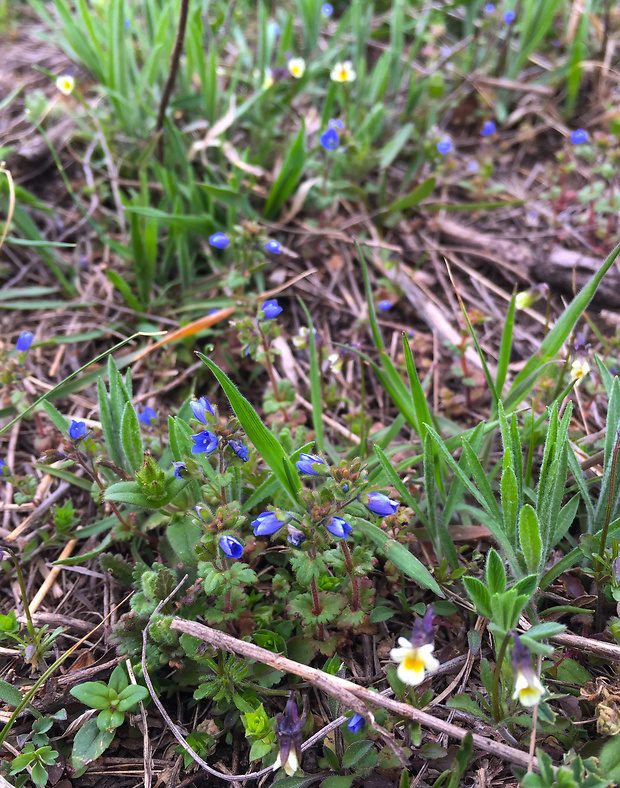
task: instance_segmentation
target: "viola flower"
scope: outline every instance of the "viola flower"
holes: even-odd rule
[[[579,128],[571,132],[570,137],[570,143],[577,145],[585,143],[588,141],[588,133],[583,129]]]
[[[399,663],[397,670],[397,676],[404,683],[415,687],[424,681],[426,672],[432,673],[438,668],[440,663],[432,654],[434,649],[432,620],[433,616],[433,609],[430,605],[422,619],[418,619],[414,624],[410,640],[400,636],[398,641],[399,647],[393,648],[390,653],[391,659]]]
[[[278,517],[276,512],[266,511],[258,515],[258,517],[250,523],[253,528],[255,536],[271,535],[277,532],[285,523]]]
[[[183,478],[182,474],[187,470],[186,463],[173,461],[172,464],[174,470],[173,474],[177,479],[182,480]]]
[[[287,65],[289,72],[295,79],[299,79],[303,76],[305,72],[306,66],[305,62],[303,58],[293,58],[288,61]]]
[[[236,559],[240,558],[244,549],[244,544],[234,537],[229,535],[221,535],[219,542],[220,547],[227,557]]]
[[[315,466],[322,466],[327,467],[325,462],[319,456],[306,453],[300,453],[300,459],[296,462],[296,466],[299,471],[306,474],[316,476],[320,475],[320,470]]]
[[[73,91],[75,87],[75,80],[73,76],[69,74],[64,75],[60,76],[56,79],[56,87],[62,94],[66,96],[70,95]]]
[[[387,311],[391,309],[392,305],[390,301],[386,299],[379,302],[378,305],[379,310],[383,311]]]
[[[196,445],[191,448],[191,454],[199,454],[203,453],[210,454],[216,450],[218,445],[218,438],[213,432],[206,430],[196,435],[190,436]]]
[[[266,242],[264,246],[264,249],[269,252],[276,254],[281,254],[281,246],[279,242],[275,240],[271,239]]]
[[[342,120],[338,119],[330,119],[328,122],[328,126],[329,128],[333,128],[340,131],[344,130],[344,123]]]
[[[321,8],[321,15],[326,18],[328,18],[332,16],[333,12],[333,6],[329,3],[324,3]]]
[[[284,713],[276,714],[276,726],[275,730],[279,747],[279,753],[273,765],[273,772],[282,767],[288,776],[293,776],[298,769],[301,761],[301,732],[305,719],[299,719],[296,703],[292,695],[288,699]]]
[[[528,707],[536,705],[545,692],[543,685],[533,671],[531,655],[528,648],[522,642],[518,634],[513,632],[514,643],[511,655],[511,662],[512,668],[515,678],[514,690],[512,698],[519,701],[523,706]]]
[[[138,420],[147,425],[155,425],[157,421],[157,413],[150,406],[146,406],[143,412],[138,415]]]
[[[366,723],[364,718],[360,714],[356,713],[347,721],[347,727],[351,733],[357,734],[363,729]]]
[[[283,310],[279,305],[277,299],[270,299],[264,302],[258,314],[258,320],[269,320],[278,316]]]
[[[86,436],[88,434],[88,430],[84,422],[79,422],[73,419],[70,424],[69,430],[69,434],[72,440],[75,441]]]
[[[480,134],[484,137],[490,136],[496,132],[496,124],[490,120],[485,122],[481,131]]]
[[[577,379],[577,385],[580,383],[581,379],[590,373],[591,369],[590,365],[588,361],[584,359],[577,358],[573,362],[571,366],[571,379]]]
[[[330,127],[320,135],[319,141],[321,146],[326,150],[332,150],[339,146],[340,140],[339,136],[335,128]]]
[[[349,60],[341,62],[337,62],[330,73],[331,80],[337,82],[353,82],[356,78],[356,73],[352,66],[352,62]]]
[[[292,341],[294,346],[299,349],[304,349],[308,346],[309,328],[305,326],[301,326],[298,334],[292,337]],[[316,330],[314,328],[312,333],[316,334]]]
[[[325,528],[334,536],[338,538],[342,538],[346,539],[352,530],[352,526],[342,518],[338,517],[332,517],[330,523]]]
[[[504,13],[503,17],[504,21],[507,25],[511,25],[514,21],[516,17],[516,13],[512,10],[509,10]]]
[[[333,353],[328,356],[328,360],[330,368],[333,373],[340,373],[342,369],[343,365],[343,358],[337,353]]]
[[[225,249],[229,246],[230,240],[226,234],[222,232],[217,232],[209,237],[209,244],[214,247],[220,249]]]
[[[16,342],[16,350],[21,353],[26,353],[29,349],[32,344],[34,337],[33,333],[28,331],[23,331],[19,336]]]
[[[453,144],[451,140],[443,140],[438,142],[436,146],[437,151],[442,155],[446,155],[453,149]]]
[[[243,444],[242,440],[228,440],[228,445],[233,451],[236,456],[243,460],[243,462],[247,462],[249,458],[249,448]]]
[[[394,514],[398,510],[399,503],[391,499],[385,494],[376,492],[372,492],[364,495],[361,500],[371,512],[381,516],[386,516]]]
[[[190,401],[190,407],[194,416],[200,423],[206,424],[207,422],[206,413],[208,412],[211,416],[216,417],[212,407],[209,402],[205,397],[201,397],[196,401]]]
[[[266,90],[273,86],[275,81],[271,68],[267,67],[265,70],[264,74],[262,87]]]

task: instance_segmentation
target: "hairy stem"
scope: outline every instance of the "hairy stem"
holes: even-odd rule
[[[492,700],[494,721],[497,723],[501,721],[500,702],[500,685],[501,671],[508,644],[512,635],[510,630],[504,637],[498,654],[493,676],[493,695]]]
[[[352,613],[358,611],[360,606],[359,593],[359,582],[354,573],[354,568],[351,553],[348,545],[345,539],[341,539],[340,543],[343,552],[346,570],[350,578],[352,592],[351,609]]]

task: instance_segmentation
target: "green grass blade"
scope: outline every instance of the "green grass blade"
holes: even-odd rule
[[[516,300],[516,295],[513,293],[509,306],[502,334],[495,383],[496,390],[500,398],[502,394],[507,374],[512,346]]]
[[[303,172],[306,160],[305,141],[305,124],[302,120],[302,126],[283,163],[281,170],[274,183],[268,197],[264,210],[264,214],[267,219],[274,219],[285,202],[293,192]]]
[[[323,415],[322,410],[322,396],[321,373],[312,318],[309,311],[302,299],[298,299],[306,315],[308,323],[308,344],[310,368],[310,384],[312,411],[316,446],[320,453],[324,451]]]

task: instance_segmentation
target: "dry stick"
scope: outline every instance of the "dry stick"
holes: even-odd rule
[[[236,653],[248,658],[257,660],[278,670],[295,674],[309,682],[364,716],[368,718],[368,710],[363,714],[349,702],[351,698],[382,707],[397,714],[411,719],[430,729],[444,733],[458,740],[463,740],[469,731],[420,711],[407,704],[396,701],[357,685],[350,681],[329,675],[320,670],[296,662],[250,643],[236,639],[216,630],[198,623],[176,618],[171,622],[171,628],[198,638],[217,648]],[[472,734],[474,746],[485,753],[497,756],[519,766],[527,768],[529,764],[528,753],[493,740],[489,740],[477,734]],[[533,768],[539,770],[537,759],[534,759]],[[377,729],[376,723],[370,723]]]
[[[169,73],[163,91],[156,121],[155,134],[160,136],[158,143],[158,154],[161,161],[163,154],[163,125],[167,107],[176,79],[185,36],[189,7],[189,0],[181,0],[180,9],[179,22],[171,58]]]
[[[30,604],[30,612],[35,613],[38,609],[46,595],[54,583],[57,577],[62,569],[62,565],[54,565],[51,570],[50,573],[41,586]],[[63,560],[69,557],[77,544],[77,539],[70,539],[65,546],[57,560]],[[25,599],[23,604],[26,604]]]

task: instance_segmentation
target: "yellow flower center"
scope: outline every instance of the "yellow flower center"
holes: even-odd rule
[[[348,75],[347,69],[343,66],[340,70],[339,75],[341,80],[344,81],[347,79],[347,75]]]
[[[522,700],[526,701],[533,698],[538,698],[539,692],[537,688],[532,686],[528,686],[520,690],[520,696]]]
[[[415,656],[416,657],[406,657],[403,662],[404,666],[407,671],[412,671],[418,673],[424,670],[424,662],[419,657]]]

